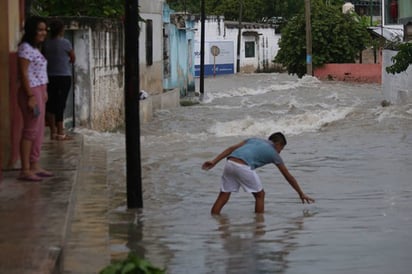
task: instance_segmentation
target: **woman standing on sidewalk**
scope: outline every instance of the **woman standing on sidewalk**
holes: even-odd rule
[[[71,87],[72,79],[72,69],[71,64],[75,63],[75,55],[72,45],[69,40],[64,38],[64,31],[65,31],[63,22],[59,20],[54,20],[50,22],[50,30],[51,38],[45,41],[43,49],[43,52],[48,62],[47,70],[49,79],[49,82],[47,90],[49,99],[46,105],[46,117],[48,125],[50,128],[51,139],[60,141],[67,140],[71,140],[72,138],[66,135],[64,131],[63,118],[66,105],[66,101]]]
[[[19,179],[27,181],[41,181],[43,177],[50,177],[54,175],[51,172],[44,170],[39,163],[41,149],[44,137],[45,119],[45,106],[47,99],[47,85],[48,81],[47,70],[47,61],[40,51],[40,47],[45,40],[47,35],[47,25],[46,20],[40,17],[31,17],[25,22],[24,31],[25,31],[18,48],[18,62],[20,85],[18,93],[18,102],[23,118],[23,128],[20,143],[21,171]]]

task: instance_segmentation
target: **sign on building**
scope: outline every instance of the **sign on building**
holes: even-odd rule
[[[206,41],[205,44],[204,72],[205,76],[219,75],[226,74],[235,74],[235,64],[234,45],[233,41]],[[198,77],[200,76],[200,42],[195,40],[195,76]]]

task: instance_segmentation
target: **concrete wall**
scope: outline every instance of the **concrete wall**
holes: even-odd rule
[[[153,64],[150,65],[146,63],[146,22],[139,22],[140,31],[139,40],[139,51],[140,73],[140,88],[151,94],[161,94],[163,91],[163,1],[159,0],[153,0],[151,1],[139,1],[139,7],[140,15],[143,19],[152,21],[153,27]]]
[[[314,70],[314,76],[322,80],[332,80],[345,81],[367,83],[381,83],[381,69],[382,65],[380,63],[376,64],[354,64],[326,64],[323,66]]]
[[[75,125],[98,130],[112,130],[124,124],[124,32],[121,22],[91,18],[62,18],[66,23],[67,32],[72,32],[74,49],[77,57],[74,69],[74,101]],[[142,23],[139,43],[140,77],[140,89],[144,90],[149,94],[149,98],[140,102],[142,110],[140,112],[142,122],[149,122],[153,116],[153,112],[159,109],[179,106],[179,93],[172,89],[167,91],[163,89],[163,34],[162,16],[153,11],[145,15],[146,19],[152,18],[153,26],[153,65],[146,64],[145,40],[146,36],[146,26]]]
[[[74,90],[75,98],[74,105],[76,126],[86,127],[97,130],[109,130],[117,127],[123,123],[124,119],[124,45],[123,28],[121,22],[117,21],[96,19],[94,18],[61,18],[66,22],[67,30],[73,32],[73,45],[76,56],[76,62],[74,66]]]
[[[180,106],[180,94],[179,89],[173,89],[175,90],[170,90],[162,94],[151,96],[146,99],[140,101],[139,111],[140,119],[140,123],[145,123],[150,122],[153,118],[153,114],[154,110],[163,109],[169,109],[176,108]]]
[[[388,50],[383,50],[382,57],[382,88],[383,94],[386,100],[392,103],[398,104],[407,103],[412,103],[412,65],[409,65],[408,69],[402,73],[394,74],[390,74],[386,72],[386,68],[394,63],[390,59],[398,53],[396,51]]]

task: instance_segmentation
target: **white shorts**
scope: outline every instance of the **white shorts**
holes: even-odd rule
[[[221,192],[238,192],[240,187],[246,192],[252,193],[256,192],[260,192],[263,188],[261,181],[256,172],[249,167],[249,166],[234,162],[230,160],[227,160],[224,169],[223,174],[221,178]]]

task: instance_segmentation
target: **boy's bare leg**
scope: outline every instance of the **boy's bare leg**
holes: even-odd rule
[[[264,213],[264,202],[265,194],[264,190],[262,190],[259,192],[251,193],[254,195],[255,199],[255,213]]]
[[[211,214],[214,215],[219,215],[224,205],[226,204],[230,197],[231,193],[229,192],[223,192],[221,191],[218,196],[211,210]]]

